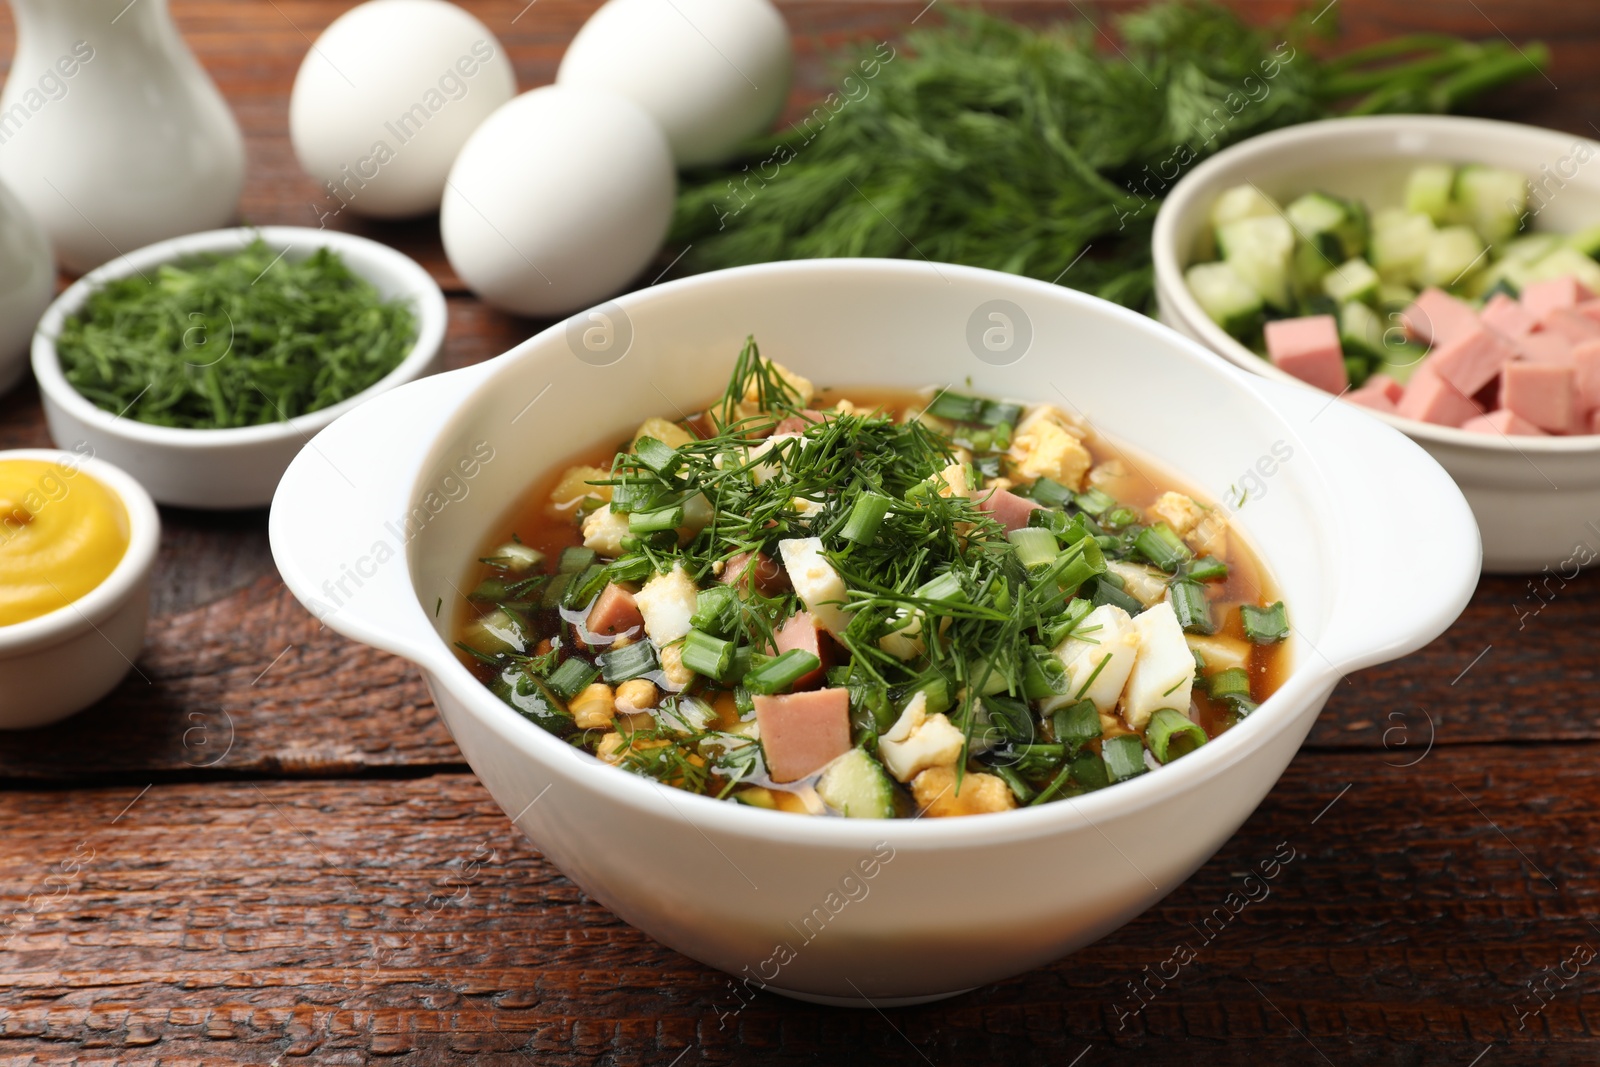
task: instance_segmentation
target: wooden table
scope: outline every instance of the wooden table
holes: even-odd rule
[[[103,704],[53,729],[0,737],[0,1062],[363,1063],[379,1056],[410,1063],[838,1063],[1423,1064],[1592,1063],[1600,898],[1597,874],[1600,578],[1485,579],[1461,622],[1420,654],[1344,682],[1282,782],[1235,838],[1183,887],[1127,927],[1058,964],[938,1005],[886,1012],[826,1010],[765,995],[728,1020],[725,977],[657,945],[586,898],[518,835],[463,763],[410,666],[322,631],[283,589],[267,553],[263,512],[219,515],[168,510],[150,643],[134,674]],[[250,222],[312,224],[319,190],[296,168],[287,139],[287,89],[310,40],[347,4],[309,0],[174,1],[177,21],[233,106],[248,137],[251,169],[240,212]],[[1557,57],[1549,78],[1501,95],[1487,110],[1586,134],[1600,110],[1600,6],[1575,0],[1342,0],[1348,40],[1419,29],[1549,40]],[[494,356],[543,326],[485,309],[452,276],[431,222],[358,227],[411,253],[436,273],[450,295],[449,363],[455,367]],[[525,88],[550,81],[561,50],[593,5],[575,0],[485,0],[467,3],[503,40]],[[926,1],[856,3],[785,2],[800,56],[795,106],[825,84],[817,50],[853,37],[898,35]],[[0,401],[0,448],[48,444],[32,385]],[[1196,957],[1137,1014],[1131,988],[1182,944]],[[1225,903],[1263,859],[1295,857],[1250,905],[1234,914]],[[1071,12],[1068,4],[1012,3],[1005,10],[1031,19]],[[1249,4],[1252,17],[1281,15],[1287,3]]]

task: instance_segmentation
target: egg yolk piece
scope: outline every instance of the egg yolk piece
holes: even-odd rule
[[[87,474],[56,463],[37,460],[0,460],[0,627],[28,621],[74,603],[102,583],[123,559],[129,544],[129,516],[117,494]]]

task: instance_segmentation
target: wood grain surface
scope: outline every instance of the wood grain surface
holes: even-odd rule
[[[463,765],[412,667],[323,630],[286,593],[269,559],[261,511],[222,515],[167,509],[151,640],[134,673],[101,705],[54,728],[0,737],[0,1065],[79,1062],[528,1064],[877,1063],[1476,1065],[1596,1062],[1592,959],[1600,949],[1599,770],[1600,577],[1485,578],[1462,620],[1425,650],[1342,683],[1290,771],[1243,830],[1191,880],[1125,929],[1053,966],[939,1005],[886,1012],[827,1010],[763,995],[731,1017],[723,977],[654,943],[587,899],[521,838]],[[172,0],[178,24],[240,118],[251,164],[240,216],[254,223],[316,224],[319,191],[298,169],[288,143],[287,90],[312,38],[350,4],[320,0]],[[1481,111],[1591,135],[1600,112],[1600,5],[1586,0],[1334,0],[1343,45],[1416,30],[1548,41],[1556,57],[1549,76],[1484,102]],[[434,220],[380,225],[344,215],[329,221],[404,249],[432,271],[450,296],[449,365],[469,365],[502,352],[546,325],[489,310],[466,293],[442,256]],[[899,36],[927,2],[781,2],[797,39],[796,109],[830,83],[819,54],[851,40]],[[578,0],[463,0],[506,44],[523,89],[550,82],[563,47],[595,4]],[[1296,853],[1267,895],[1202,944],[1199,925],[1283,841]],[[36,392],[27,384],[0,400],[0,447],[49,444]],[[1140,1011],[1127,986],[1189,939],[1197,959]],[[1041,0],[989,6],[1032,22],[1083,12],[1098,21],[1127,4]],[[1296,5],[1262,0],[1232,4],[1254,20],[1281,18]],[[11,17],[0,7],[0,56],[10,56]]]

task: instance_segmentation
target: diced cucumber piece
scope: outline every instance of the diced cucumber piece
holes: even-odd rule
[[[1563,240],[1557,235],[1545,233],[1524,235],[1505,243],[1495,250],[1501,260],[1530,264],[1535,263],[1563,244]],[[1576,235],[1564,242],[1588,254],[1592,254],[1585,248],[1580,247],[1573,242],[1581,235]],[[1600,241],[1600,227],[1595,227],[1592,231]]]
[[[1471,225],[1485,242],[1492,244],[1510,239],[1521,227],[1528,203],[1528,182],[1526,176],[1518,172],[1478,165],[1469,165],[1461,168],[1456,177],[1454,198],[1460,208],[1463,220]]]
[[[1468,281],[1468,275],[1479,266],[1484,259],[1485,245],[1475,229],[1464,224],[1438,230],[1429,244],[1419,274],[1419,280],[1425,285],[1445,288],[1462,285]]]
[[[1399,311],[1409,306],[1416,299],[1417,291],[1408,286],[1394,283],[1381,283],[1378,290],[1378,307],[1385,311]]]
[[[1338,319],[1341,348],[1345,353],[1380,359],[1384,357],[1384,324],[1376,312],[1366,304],[1352,301],[1343,305],[1340,309]]]
[[[1564,242],[1566,246],[1591,257],[1600,256],[1600,225],[1594,225],[1579,231],[1567,237]],[[1516,243],[1535,238],[1529,237],[1519,239]],[[1534,235],[1538,237],[1549,237],[1552,235]]]
[[[1391,209],[1374,216],[1369,260],[1386,281],[1415,284],[1429,247],[1436,233],[1433,221],[1427,215]]]
[[[1213,230],[1219,231],[1227,225],[1245,219],[1259,217],[1274,217],[1280,215],[1281,211],[1278,205],[1253,185],[1245,184],[1228,189],[1219,196],[1212,208],[1210,219]]]
[[[1592,291],[1600,291],[1600,263],[1575,249],[1564,247],[1557,249],[1536,263],[1529,273],[1528,281],[1543,281],[1572,276]]]
[[[816,787],[818,795],[831,807],[852,818],[890,818],[894,815],[893,789],[890,779],[881,764],[863,749],[856,748],[831,762],[818,781]]]
[[[1322,280],[1322,290],[1340,305],[1352,301],[1373,302],[1377,300],[1380,281],[1378,273],[1363,259],[1354,257],[1328,273]]]
[[[1192,294],[1205,312],[1215,323],[1232,336],[1247,341],[1260,331],[1263,319],[1263,305],[1259,293],[1240,276],[1228,262],[1197,264],[1186,272],[1185,279]]]
[[[1503,285],[1519,292],[1532,278],[1534,263],[1508,257],[1492,265],[1487,269],[1475,274],[1466,290],[1466,295],[1476,299],[1485,299],[1491,290]]]
[[[1253,217],[1229,223],[1218,231],[1218,243],[1224,258],[1244,280],[1254,288],[1264,301],[1282,310],[1291,310],[1290,275],[1291,259],[1295,244],[1294,232],[1288,221],[1279,215]]]
[[[1408,177],[1405,189],[1404,200],[1406,212],[1425,215],[1436,224],[1446,224],[1449,220],[1456,177],[1455,167],[1444,164],[1429,164],[1414,168]]]
[[[1390,329],[1384,332],[1384,356],[1373,372],[1384,374],[1401,385],[1407,384],[1412,376],[1428,354],[1429,350],[1426,346],[1401,340],[1398,330]]]
[[[1292,264],[1292,275],[1296,293],[1303,299],[1318,291],[1323,279],[1334,265],[1343,260],[1342,248],[1337,238],[1330,234],[1319,234],[1304,240],[1297,241]]]
[[[1364,253],[1368,235],[1368,221],[1365,209],[1359,202],[1343,200],[1325,193],[1313,192],[1300,197],[1284,209],[1286,215],[1299,236],[1314,243],[1318,237],[1332,237],[1340,250],[1329,256],[1335,263]]]
[[[508,653],[523,653],[527,647],[527,637],[521,622],[503,609],[497,609],[472,622],[464,635],[464,643],[476,650],[490,656]]]

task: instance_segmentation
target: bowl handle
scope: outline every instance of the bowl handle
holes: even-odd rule
[[[1312,652],[1342,674],[1405,656],[1429,643],[1457,619],[1475,590],[1482,559],[1480,534],[1468,503],[1446,471],[1420,446],[1400,432],[1353,406],[1312,388],[1252,377],[1250,383],[1291,425],[1307,445],[1330,492],[1340,553],[1333,579],[1339,584],[1329,625]]]
[[[392,534],[410,509],[414,478],[432,449],[435,435],[455,415],[460,401],[483,380],[485,364],[412,381],[368,400],[331,423],[304,446],[288,467],[275,492],[269,519],[269,538],[274,560],[288,588],[319,621],[347,637],[426,665],[443,648],[414,593],[405,541]]]

